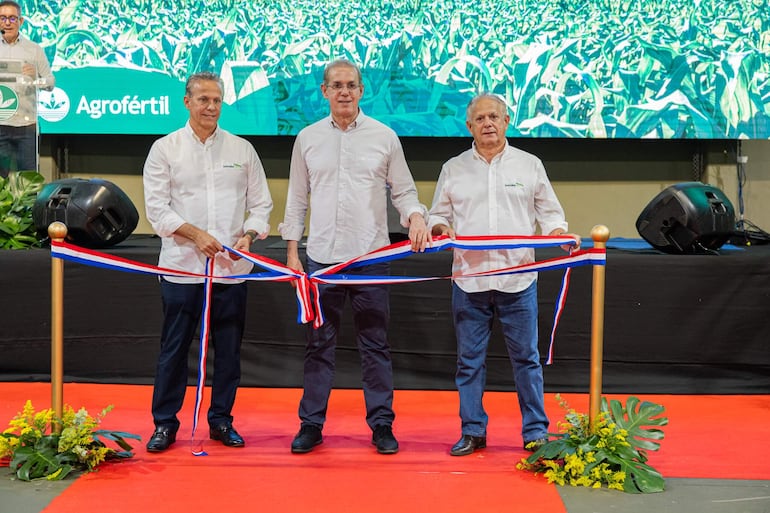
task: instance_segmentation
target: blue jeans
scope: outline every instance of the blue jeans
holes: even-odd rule
[[[488,417],[483,407],[482,400],[486,382],[486,358],[494,316],[498,318],[502,327],[505,344],[512,366],[522,420],[522,435],[525,443],[546,436],[549,422],[544,409],[543,376],[538,347],[538,326],[537,282],[519,293],[505,293],[495,290],[468,294],[453,283],[452,308],[457,340],[457,369],[455,381],[459,392],[462,435],[486,436]]]
[[[324,324],[318,329],[308,326],[306,351],[304,361],[304,389],[299,408],[299,415],[302,425],[312,425],[322,428],[326,418],[328,401],[332,388],[335,369],[335,350],[346,298],[350,298],[353,314],[357,345],[360,355],[367,424],[373,429],[378,425],[392,425],[395,415],[393,411],[393,382],[390,349],[387,339],[387,328],[389,320],[389,291],[387,285],[334,285],[320,284],[319,289],[321,305],[325,320]],[[386,262],[345,270],[344,274],[354,274],[383,276],[389,274],[389,266]],[[307,258],[306,272],[309,274],[328,266]]]
[[[196,330],[202,313],[204,290],[204,284],[177,284],[160,279],[164,318],[161,336],[160,354],[158,358],[152,401],[152,413],[155,427],[167,427],[176,433],[180,424],[177,414],[182,406],[188,382],[188,353],[192,339],[198,340],[200,334]],[[241,376],[240,351],[245,322],[247,283],[233,284],[213,284],[210,318],[210,341],[214,356],[211,401],[207,416],[210,426],[232,423],[232,410]]]
[[[32,125],[17,127],[4,125],[0,125],[0,176],[7,177],[10,171],[37,171],[37,137],[36,126]]]

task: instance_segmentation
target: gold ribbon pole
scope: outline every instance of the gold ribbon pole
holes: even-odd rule
[[[52,408],[55,414],[55,419],[52,426],[57,433],[61,431],[60,420],[63,416],[63,268],[64,264],[62,259],[52,257],[51,286],[51,375],[52,397]],[[67,234],[67,226],[57,221],[48,226],[48,235],[52,241],[62,242]]]
[[[603,348],[604,307],[605,293],[605,265],[593,265],[591,337],[591,362],[589,408],[589,424],[593,428],[594,422],[599,416],[601,406],[602,384]],[[602,225],[597,225],[591,231],[591,236],[594,242],[594,248],[606,250],[606,243],[609,238],[609,229]]]

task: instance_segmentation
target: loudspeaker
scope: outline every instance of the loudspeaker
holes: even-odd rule
[[[136,227],[139,219],[137,210],[126,194],[118,187],[109,181],[98,179],[64,179],[44,185],[33,206],[33,220],[38,233],[47,235],[48,226],[55,221],[63,222],[67,227],[67,239],[80,246],[90,248],[103,248],[119,243],[128,237]]]
[[[735,213],[733,205],[720,189],[700,182],[685,182],[670,186],[656,195],[640,214],[636,222],[636,227],[640,235],[655,248],[667,253],[678,254],[696,253],[719,249],[735,231]]]

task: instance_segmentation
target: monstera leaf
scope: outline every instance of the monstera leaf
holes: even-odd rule
[[[629,436],[628,442],[639,451],[646,462],[646,455],[644,451],[657,451],[661,445],[656,441],[664,439],[664,434],[662,430],[653,428],[648,426],[664,426],[668,424],[668,418],[659,416],[665,412],[664,406],[646,401],[642,402],[637,397],[629,396],[625,408],[620,401],[614,399],[609,401],[609,407],[606,398],[602,398],[602,409],[610,412],[612,417],[616,424],[627,431]]]
[[[623,484],[623,490],[627,493],[654,493],[664,491],[665,482],[661,474],[651,466],[646,463],[646,457],[640,458],[640,451],[628,447],[620,449],[614,454],[609,453],[603,454],[597,454],[597,462],[603,457],[606,461],[619,467],[625,474],[626,478]]]
[[[665,483],[661,474],[647,463],[647,451],[657,451],[664,433],[658,428],[668,424],[668,419],[662,416],[664,408],[660,405],[630,396],[625,406],[619,401],[602,398],[602,414],[592,421],[588,415],[570,409],[566,417],[567,422],[559,424],[567,429],[562,433],[549,435],[554,437],[521,462],[518,468],[545,473],[551,482],[587,486],[604,485],[630,493],[651,493],[663,491]],[[566,402],[562,402],[562,406],[567,407]]]

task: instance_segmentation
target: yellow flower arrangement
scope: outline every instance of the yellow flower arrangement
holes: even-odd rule
[[[644,426],[665,426],[669,419],[660,416],[664,410],[662,406],[649,402],[642,402],[631,396],[624,408],[618,400],[607,401],[602,398],[602,410],[591,426],[588,414],[579,413],[572,409],[557,395],[560,405],[567,411],[566,422],[558,422],[561,433],[552,435],[557,438],[550,440],[530,456],[521,460],[517,465],[518,469],[542,473],[549,483],[596,488],[606,487],[631,493],[647,493],[663,491],[664,480],[656,470],[647,464],[647,451],[659,449],[657,441],[664,437],[661,430]]]
[[[132,447],[126,442],[126,438],[140,439],[138,435],[97,429],[102,419],[114,406],[108,406],[95,419],[83,408],[77,411],[68,405],[64,405],[62,419],[57,419],[51,408],[36,412],[29,399],[21,411],[10,421],[9,426],[0,436],[0,459],[8,458],[10,467],[19,479],[27,481],[40,478],[51,480],[61,480],[75,470],[92,471],[100,464],[109,459],[117,459],[133,457]],[[105,439],[114,442],[121,450],[116,450],[105,445]]]

